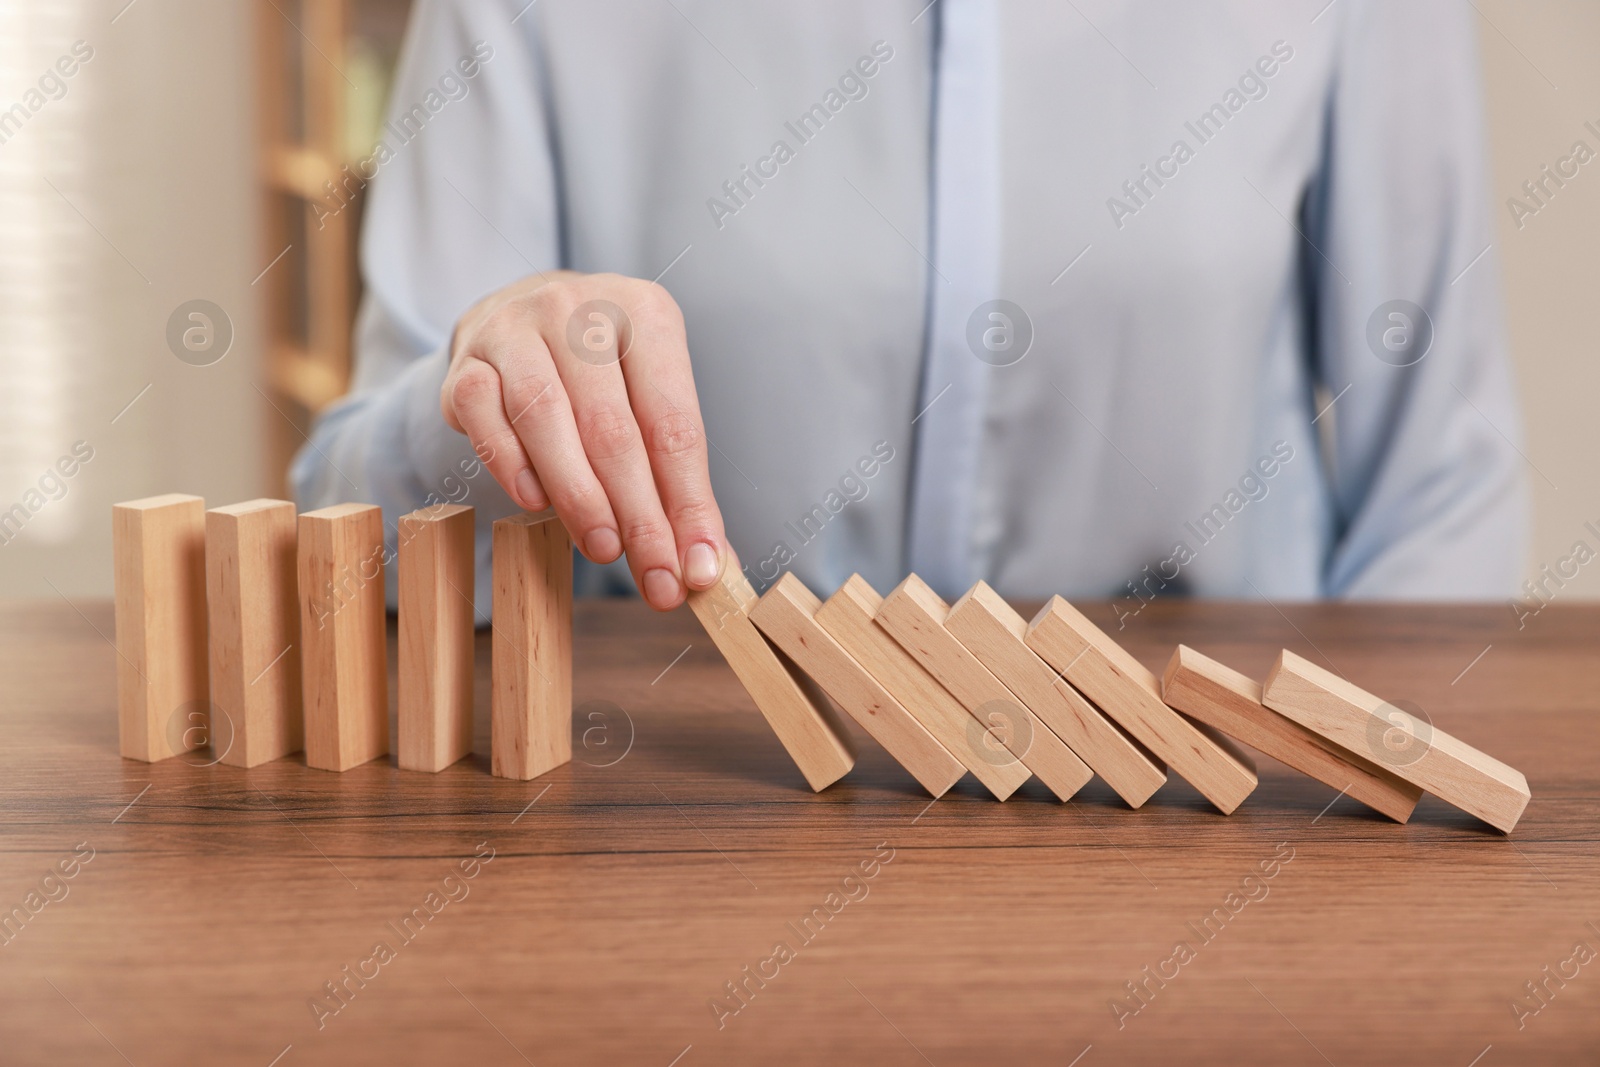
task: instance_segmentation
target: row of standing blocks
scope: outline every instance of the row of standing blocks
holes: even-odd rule
[[[470,754],[473,745],[474,591],[474,511],[469,507],[438,504],[399,519],[396,558],[390,561],[379,507],[352,503],[299,514],[287,501],[258,500],[207,510],[201,497],[173,494],[115,505],[113,513],[120,748],[125,757],[154,762],[209,743],[220,762],[249,767],[303,750],[309,767],[340,772],[390,753],[385,567],[398,566],[398,761],[401,768],[436,772]],[[519,515],[494,522],[491,773],[524,781],[544,773],[571,757],[571,635],[572,545],[563,524],[547,516]]]
[[[813,788],[819,791],[851,770],[855,755],[829,704],[808,690],[806,675],[937,798],[969,771],[1001,801],[1033,775],[1065,802],[1097,774],[1130,806],[1138,809],[1175,772],[1225,814],[1233,812],[1258,785],[1254,765],[1235,740],[1308,775],[1399,822],[1407,821],[1424,790],[1509,833],[1531,799],[1523,774],[1285,649],[1263,684],[1180,644],[1160,679],[1064,599],[1055,596],[1030,623],[982,581],[951,606],[914,574],[884,597],[857,574],[825,603],[789,573],[760,596],[734,567],[717,586],[690,596],[690,605]]]

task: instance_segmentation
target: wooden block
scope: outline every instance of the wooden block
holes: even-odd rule
[[[1407,822],[1423,790],[1379,766],[1340,747],[1262,704],[1262,686],[1248,677],[1184,645],[1178,645],[1162,677],[1163,701],[1178,711],[1332,787],[1400,823]]]
[[[1028,646],[1144,746],[1186,780],[1226,815],[1234,810],[1258,784],[1251,759],[1221,737],[1184,719],[1161,700],[1158,681],[1153,674],[1060,596],[1052,598],[1029,625],[1024,638]]]
[[[302,683],[307,767],[341,772],[389,753],[383,522],[379,506],[351,503],[300,514],[298,526],[298,568],[301,610]]]
[[[1011,689],[1036,716],[1135,810],[1166,782],[1166,773],[1025,644],[1026,620],[981,580],[953,606],[945,625],[977,659]]]
[[[170,494],[117,504],[113,508],[115,623],[118,658],[118,713],[120,752],[125,757],[154,763],[205,743],[209,703],[208,670],[204,501],[198,496]]]
[[[883,599],[860,575],[853,575],[815,614],[816,621],[914,717],[998,799],[1004,802],[1032,774],[1021,760],[995,761],[992,749],[983,741],[987,735],[966,708],[927,670],[874,621]]]
[[[731,555],[723,563],[723,574],[716,585],[687,594],[688,604],[814,791],[820,791],[845,775],[854,764],[854,753],[847,734],[830,707],[808,694],[800,683],[797,670],[769,645],[748,617],[758,598]]]
[[[1286,649],[1281,653],[1264,684],[1263,703],[1346,750],[1372,757],[1385,769],[1507,833],[1514,828],[1532,796],[1523,774]]]
[[[820,685],[826,694],[889,752],[935,797],[942,796],[965,772],[965,767],[858,662],[815,621],[822,602],[793,573],[786,573],[750,608],[750,618],[767,638]]]
[[[527,781],[571,760],[572,702],[572,542],[565,526],[551,511],[513,516],[496,521],[492,527],[493,607],[491,733],[491,772],[497,776]]]
[[[1062,800],[1069,800],[1092,776],[1090,769],[1021,701],[945,628],[950,607],[921,579],[913,573],[884,599],[875,620],[960,701],[968,711]],[[1000,728],[999,718],[1005,720],[1006,728]]]
[[[210,637],[211,743],[221,762],[249,768],[300,751],[303,746],[302,690],[297,569],[297,522],[295,505],[288,501],[261,499],[211,509],[206,514],[206,563]]]
[[[468,506],[447,504],[420,509],[400,518],[398,526],[398,764],[403,769],[437,772],[471,754],[473,743],[474,593],[474,510]]]

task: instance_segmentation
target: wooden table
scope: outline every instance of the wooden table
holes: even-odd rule
[[[578,605],[576,761],[530,784],[492,779],[483,754],[437,775],[399,772],[389,758],[340,775],[307,769],[299,756],[245,771],[195,758],[147,766],[117,757],[110,605],[59,602],[1,608],[0,909],[43,903],[0,950],[0,1063],[269,1064],[847,1064],[1440,1064],[1455,1067],[1596,1062],[1600,1041],[1600,962],[1570,964],[1577,942],[1599,952],[1600,607],[1550,606],[1519,632],[1510,608],[1156,603],[1128,622],[1127,647],[1156,670],[1180,639],[1259,677],[1285,644],[1386,696],[1419,704],[1437,724],[1526,772],[1535,797],[1509,839],[1429,797],[1404,827],[1263,759],[1259,790],[1227,818],[1175,779],[1141,811],[1129,811],[1098,780],[1065,807],[1032,781],[1007,804],[987,799],[970,777],[937,804],[863,735],[856,771],[823,794],[813,796],[687,611],[661,618],[630,602]],[[1520,1028],[1512,1006],[1528,981],[1578,968]],[[487,643],[479,640],[479,750],[486,750]],[[1149,1000],[1133,1015],[1127,982],[1143,983]],[[313,1009],[326,982],[352,991]],[[747,1000],[729,1000],[725,983],[742,981]],[[64,859],[75,876],[45,878]]]

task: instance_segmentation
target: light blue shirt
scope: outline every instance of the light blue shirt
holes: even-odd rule
[[[362,257],[366,284],[353,393],[320,419],[292,474],[303,508],[354,499],[382,504],[393,544],[399,515],[439,498],[478,507],[479,617],[489,609],[489,522],[516,510],[438,413],[451,327],[471,302],[512,280],[552,266],[657,277],[683,307],[710,444],[712,478],[734,547],[758,588],[788,568],[825,595],[856,570],[885,591],[913,568],[949,597],[983,577],[1006,595],[1116,597],[1125,618],[1154,596],[1484,598],[1513,595],[1524,559],[1526,492],[1518,412],[1505,351],[1470,6],[1453,0],[1170,3],[819,2],[801,8],[683,0],[419,0],[395,87],[384,149],[374,158]],[[616,566],[581,573],[590,591],[627,578]]]

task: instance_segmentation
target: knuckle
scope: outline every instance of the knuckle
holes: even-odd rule
[[[630,546],[630,554],[644,548],[653,548],[666,545],[671,543],[671,531],[663,517],[649,517],[630,520],[622,525],[621,533],[624,544]]]
[[[545,488],[552,504],[564,518],[569,517],[578,525],[585,528],[603,521],[608,505],[600,486],[587,478],[562,477],[553,481],[547,478],[545,482]]]
[[[654,420],[650,427],[649,435],[650,449],[655,455],[672,458],[698,454],[702,446],[703,436],[694,420],[682,411],[675,410]]]
[[[450,386],[449,392],[451,405],[456,409],[477,407],[494,401],[498,386],[495,373],[485,365],[476,361],[470,361],[463,367]]]
[[[543,411],[553,405],[559,397],[555,379],[532,372],[523,372],[502,382],[506,411],[513,424],[535,411]]]
[[[698,533],[711,534],[718,526],[718,514],[709,499],[694,495],[674,505],[671,509],[671,519],[674,529],[686,533]],[[692,540],[695,538],[686,536],[684,540]]]
[[[587,414],[584,418],[580,433],[591,456],[603,460],[614,459],[629,453],[638,446],[640,439],[638,429],[630,413],[613,406],[602,406]]]

